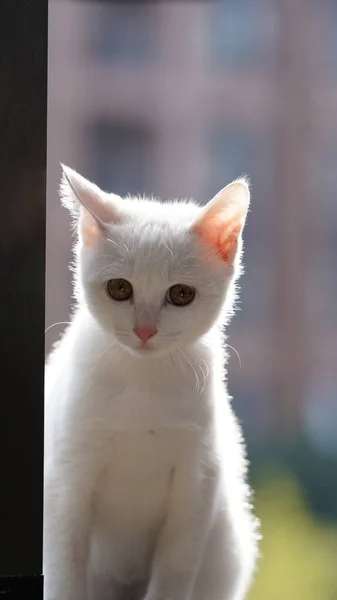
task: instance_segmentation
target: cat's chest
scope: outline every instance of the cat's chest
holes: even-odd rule
[[[145,433],[145,437],[139,438],[144,448],[160,445],[166,442],[168,436],[162,436],[159,432],[163,430],[173,430],[177,429],[193,430],[203,428],[209,416],[209,404],[206,397],[206,392],[196,395],[194,388],[183,387],[176,381],[164,381],[154,385],[144,386],[135,384],[123,383],[119,385],[114,381],[112,386],[100,385],[85,389],[88,403],[84,410],[86,419],[100,420],[104,421],[105,427],[113,432],[120,431],[127,433]]]
[[[178,447],[182,450],[184,445],[181,433],[168,430],[149,429],[120,430],[111,428],[110,433],[106,433],[106,438],[103,442],[101,456],[103,463],[103,471],[109,472],[110,478],[133,480],[150,480],[157,477],[173,468],[179,455]]]
[[[181,432],[167,431],[159,431],[152,429],[141,431],[112,431],[109,437],[105,441],[100,457],[101,463],[97,482],[95,507],[98,520],[111,526],[117,531],[120,527],[129,527],[133,530],[141,529],[151,523],[155,523],[162,518],[165,505],[170,489],[170,483],[181,452],[186,452],[187,448]]]

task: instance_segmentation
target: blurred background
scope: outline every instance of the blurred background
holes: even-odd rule
[[[47,211],[47,295],[46,328],[46,352],[60,335],[68,318],[71,304],[71,277],[68,269],[72,242],[67,211],[60,207],[57,191],[61,171],[59,161],[69,165],[111,192],[153,194],[164,198],[193,197],[202,204],[233,179],[246,172],[251,177],[252,205],[245,231],[245,274],[241,281],[240,309],[229,328],[229,342],[240,355],[241,365],[234,350],[229,350],[229,388],[246,436],[251,467],[249,476],[256,491],[256,511],[262,521],[262,559],[249,600],[336,600],[337,596],[337,227],[337,3],[333,0],[240,0],[174,1],[142,3],[50,0],[49,35],[48,192]]]

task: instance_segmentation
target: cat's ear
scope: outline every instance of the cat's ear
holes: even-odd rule
[[[60,185],[60,194],[63,205],[69,209],[75,219],[78,220],[79,232],[85,246],[91,246],[99,235],[106,235],[108,232],[108,225],[112,223],[118,223],[119,219],[118,203],[122,200],[117,196],[103,192],[98,186],[89,181],[72,169],[62,164],[61,165],[63,173]]]
[[[244,179],[240,179],[233,182],[218,192],[214,198],[206,205],[197,219],[192,225],[192,230],[201,238],[228,264],[233,264],[238,246],[238,244],[244,225],[249,205],[250,197],[248,182]]]

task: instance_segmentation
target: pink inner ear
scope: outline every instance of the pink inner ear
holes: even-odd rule
[[[207,214],[205,218],[195,225],[194,230],[197,234],[201,236],[204,240],[224,261],[229,263],[234,257],[235,251],[236,251],[238,238],[242,227],[242,222],[239,215],[233,215],[233,217],[225,213],[220,213],[220,214],[207,217]]]
[[[85,210],[81,218],[81,236],[85,247],[91,247],[94,243],[100,233],[98,225],[96,221],[92,215],[86,210]]]

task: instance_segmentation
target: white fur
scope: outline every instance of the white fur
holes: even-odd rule
[[[257,533],[255,520],[250,511],[249,494],[245,481],[246,468],[240,430],[232,410],[224,382],[225,351],[222,344],[220,326],[231,313],[234,295],[234,283],[239,271],[240,247],[232,267],[214,255],[205,260],[205,246],[189,229],[203,209],[191,202],[162,203],[146,199],[113,199],[118,204],[118,220],[97,236],[94,246],[86,248],[80,241],[76,253],[76,290],[78,302],[71,324],[49,358],[46,373],[45,500],[44,556],[45,600],[243,600],[250,585],[257,554]],[[197,289],[195,300],[187,307],[162,306],[166,291],[174,283],[191,284]],[[130,280],[135,291],[135,303],[112,301],[107,294],[103,283],[115,276]],[[144,315],[157,324],[158,333],[149,341],[150,351],[142,350],[133,329],[135,319]]]

